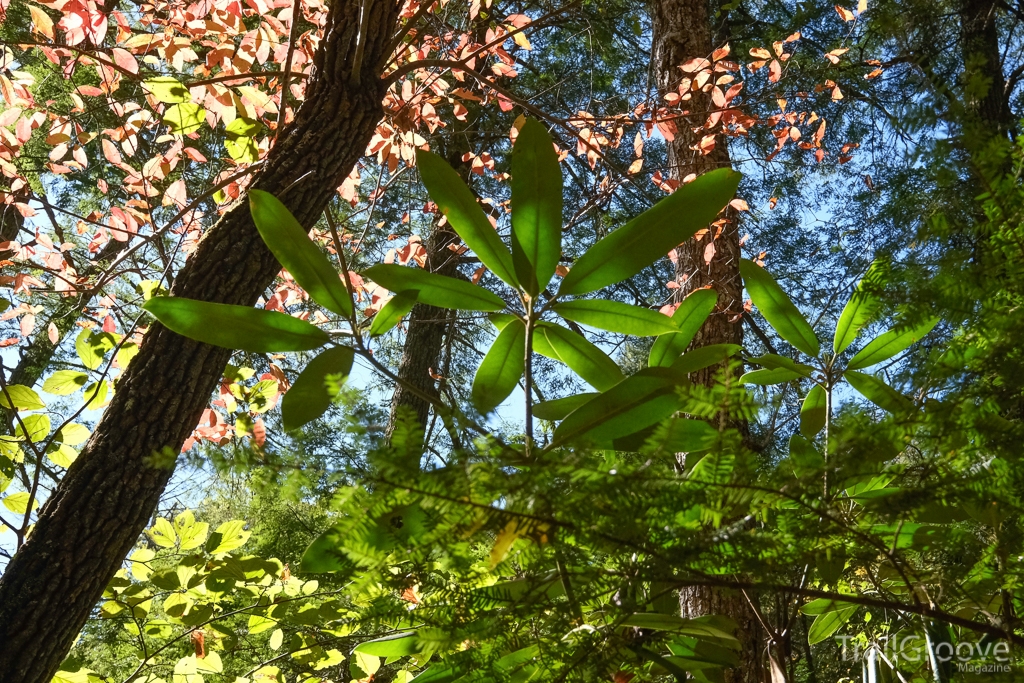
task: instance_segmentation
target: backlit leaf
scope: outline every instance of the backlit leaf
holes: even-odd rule
[[[492,312],[504,309],[506,305],[501,299],[491,292],[468,282],[427,272],[419,269],[392,264],[380,264],[363,271],[364,276],[394,292],[417,291],[417,302],[448,309]]]
[[[256,352],[297,351],[314,349],[328,342],[329,338],[326,333],[309,323],[283,313],[232,305],[214,303],[176,297],[153,297],[142,306],[173,332],[198,341],[227,348]]]
[[[710,224],[734,196],[741,174],[726,168],[709,172],[678,188],[674,193],[622,227],[602,239],[579,258],[562,282],[558,293],[564,295],[579,295],[594,291],[631,277]]]
[[[511,203],[512,218],[512,258],[516,274],[524,289],[534,297],[545,288],[553,275],[561,254],[562,186],[562,174],[551,139],[543,125],[530,117],[520,128],[512,153]]]
[[[554,433],[554,443],[564,443],[584,435],[595,443],[606,443],[641,430],[664,419],[679,409],[680,400],[676,393],[676,387],[687,382],[684,376],[669,368],[646,368],[627,378],[611,389],[599,395],[573,412],[564,419]]]
[[[677,331],[670,318],[659,312],[644,308],[614,301],[596,299],[565,302],[554,305],[553,310],[564,318],[599,329],[637,336],[656,336]]]
[[[548,323],[540,323],[535,330],[533,340],[533,347],[536,352],[549,358],[563,362],[582,378],[598,390],[608,390],[624,378],[619,366],[599,348],[581,335],[560,326]]]
[[[26,386],[15,384],[10,384],[2,391],[0,391],[0,406],[9,409],[13,408],[19,410],[37,410],[46,408],[45,404],[34,390]],[[44,382],[44,391],[46,390]]]
[[[289,431],[300,427],[324,414],[330,405],[333,398],[327,380],[328,376],[339,376],[343,379],[350,373],[354,357],[353,349],[346,346],[337,346],[325,350],[308,363],[282,399],[282,422],[284,429]]]
[[[844,377],[851,386],[877,406],[891,413],[896,414],[913,410],[915,405],[909,399],[878,378],[864,373],[849,370],[844,373]]]
[[[288,209],[274,195],[258,190],[251,190],[248,194],[251,213],[255,224],[265,242],[273,254],[299,285],[319,304],[341,316],[350,316],[352,311],[351,298],[338,273],[318,247],[308,237],[308,231],[303,228]]]
[[[519,319],[508,324],[501,330],[485,356],[475,375],[472,388],[472,398],[474,406],[482,413],[487,413],[494,409],[512,393],[523,373],[525,365],[525,325]]]
[[[397,326],[406,315],[410,313],[415,305],[418,292],[414,290],[396,293],[380,310],[374,317],[369,332],[370,336],[380,336]]]
[[[761,313],[781,337],[809,356],[816,357],[820,351],[820,346],[812,328],[796,307],[767,271],[751,261],[744,259],[740,263],[740,270],[744,280],[744,284],[753,302]]]
[[[810,390],[802,403],[800,414],[800,433],[808,439],[812,439],[825,427],[827,416],[827,398],[825,390],[822,386],[815,384]]]
[[[853,357],[847,367],[849,369],[862,369],[879,363],[895,356],[929,333],[939,322],[939,318],[932,318],[910,329],[894,329],[880,335],[871,341]]]
[[[717,292],[711,289],[694,291],[679,304],[671,319],[678,332],[662,335],[656,339],[649,354],[648,365],[652,367],[658,366],[668,367],[686,350],[712,311],[717,300]]]
[[[516,287],[518,283],[514,271],[511,254],[500,238],[474,197],[472,192],[454,169],[443,158],[431,152],[417,149],[417,162],[422,180],[431,198],[446,217],[450,225],[466,244],[495,275],[511,286]]]
[[[833,346],[835,353],[841,353],[854,341],[861,328],[871,320],[878,306],[878,301],[868,290],[870,286],[877,283],[880,273],[879,262],[875,261],[858,284],[842,312],[837,324],[834,337]]]

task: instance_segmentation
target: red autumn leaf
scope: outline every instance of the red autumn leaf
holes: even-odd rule
[[[777,60],[773,59],[769,66],[769,80],[774,83],[780,81],[782,74],[782,70],[781,63]]]

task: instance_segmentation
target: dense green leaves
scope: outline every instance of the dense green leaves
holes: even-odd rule
[[[379,336],[386,333],[399,324],[404,317],[411,312],[417,301],[418,291],[412,290],[397,293],[386,303],[374,317],[369,330],[370,336]]]
[[[511,203],[512,219],[512,259],[516,274],[523,287],[532,297],[544,289],[554,273],[561,253],[562,176],[556,153],[549,135],[539,122],[531,118],[526,120],[519,130],[512,154]]]
[[[533,347],[536,352],[547,357],[563,362],[587,382],[600,391],[607,390],[624,378],[618,365],[601,350],[581,335],[560,326],[548,323],[539,323],[534,332]]]
[[[733,197],[742,175],[730,169],[719,169],[703,175],[677,189],[674,193],[595,244],[577,261],[562,282],[558,293],[564,295],[578,295],[588,293],[631,277],[712,222]]]
[[[816,357],[821,350],[814,331],[800,312],[771,276],[762,268],[751,261],[744,259],[740,263],[740,270],[743,277],[745,286],[753,302],[761,313],[781,337],[809,356]]]
[[[436,154],[417,149],[417,162],[421,177],[431,197],[456,232],[466,244],[494,274],[511,286],[515,288],[518,284],[512,262],[512,256],[477,203],[472,193],[455,170]]]
[[[482,413],[487,413],[494,409],[512,393],[523,373],[525,365],[525,347],[526,331],[525,324],[517,319],[502,328],[482,362],[475,375],[472,388],[472,399],[475,407]]]
[[[501,299],[487,290],[464,281],[431,273],[415,268],[391,264],[379,264],[364,271],[364,276],[394,292],[417,292],[416,301],[430,305],[449,309],[490,312],[502,310],[506,306]]]
[[[314,349],[328,342],[329,338],[326,333],[309,323],[286,314],[241,306],[214,303],[176,297],[153,297],[144,304],[144,308],[152,314],[163,324],[174,332],[198,341],[227,348],[255,352],[301,351]]]
[[[328,348],[309,362],[284,396],[281,405],[283,427],[287,430],[297,429],[308,422],[321,416],[329,407],[333,397],[330,384],[339,383],[350,373],[354,357],[354,350],[346,346]],[[328,382],[328,377],[336,377],[335,382]]]
[[[308,237],[308,231],[302,227],[287,208],[274,195],[258,190],[251,190],[248,195],[252,217],[264,241],[278,260],[300,286],[318,303],[341,316],[350,316],[352,312],[351,298],[337,271],[333,268],[325,256]]]
[[[702,289],[692,293],[683,300],[673,314],[671,319],[678,332],[662,335],[656,339],[649,354],[648,365],[653,367],[658,366],[666,367],[671,365],[687,348],[712,311],[717,300],[717,291],[710,289]]]
[[[595,300],[580,300],[556,304],[553,308],[563,318],[604,330],[637,336],[655,336],[675,332],[677,328],[669,317],[652,310],[615,301],[597,299]]]
[[[932,318],[910,329],[894,329],[880,335],[871,341],[852,358],[847,367],[854,370],[865,368],[877,364],[898,354],[929,333],[940,320],[936,318]]]

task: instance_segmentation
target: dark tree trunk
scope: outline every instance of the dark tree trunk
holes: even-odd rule
[[[0,669],[3,679],[25,683],[49,683],[107,584],[145,527],[172,472],[176,456],[209,399],[232,352],[187,340],[154,323],[86,447],[40,512],[35,529],[0,579]],[[325,35],[315,59],[315,71],[294,123],[283,131],[253,186],[277,194],[304,226],[313,225],[363,152],[381,115],[384,89],[377,71],[396,27],[399,4],[393,0],[338,0],[332,3]],[[253,305],[281,268],[254,229],[246,203],[240,201],[204,236],[197,251],[176,278],[173,295],[234,304]],[[357,53],[362,52],[360,73],[351,72]],[[360,5],[365,13],[360,41]]]
[[[407,384],[430,396],[437,396],[437,382],[429,372],[439,373],[439,361],[446,331],[453,322],[453,313],[449,310],[424,304],[417,304],[412,310],[397,376],[405,384],[397,384],[392,399],[388,431],[389,438],[394,428],[397,415],[401,411],[411,411],[421,426],[426,427],[431,405],[426,399],[409,390]],[[435,225],[424,246],[427,253],[426,269],[434,273],[450,277],[455,275],[459,256],[447,246],[460,244],[456,233]]]
[[[426,428],[431,406],[427,400],[409,390],[407,384],[430,396],[438,396],[437,382],[429,372],[440,374],[439,368],[446,333],[454,322],[456,315],[453,311],[418,303],[412,310],[397,376],[404,384],[397,384],[393,393],[387,433],[389,438],[395,426],[396,417],[400,411],[412,411],[421,427]],[[480,120],[483,109],[471,105],[465,122],[456,122],[450,129],[451,133],[449,138],[440,142],[444,147],[435,148],[458,172],[463,181],[470,183],[472,174],[471,164],[462,160],[465,154],[472,151],[474,140],[486,140],[489,135],[483,132],[491,127]],[[453,249],[461,244],[459,237],[447,224],[441,226],[435,223],[424,246],[427,253],[426,270],[451,278],[457,275],[459,256]],[[475,41],[487,43],[485,35],[488,23],[479,19],[475,23]]]
[[[1005,81],[1000,54],[1000,47],[997,23],[997,2],[993,0],[963,0],[960,11],[961,23],[961,52],[964,65],[964,103],[966,111],[965,132],[969,136],[968,144],[972,147],[1000,137],[1004,143],[1009,142],[1009,134],[1015,124],[1005,89]]]
[[[742,343],[743,332],[739,320],[742,310],[742,282],[739,270],[740,249],[737,217],[731,208],[726,215],[729,220],[719,233],[712,225],[705,236],[688,240],[677,248],[676,278],[680,283],[679,298],[708,284],[718,292],[718,305],[692,343],[693,348],[722,343]],[[714,49],[707,0],[652,0],[650,4],[653,27],[652,64],[660,96],[676,90],[684,74],[678,67],[693,58],[709,58]],[[760,628],[748,604],[741,594],[710,587],[691,587],[680,592],[680,606],[684,617],[718,614],[732,618],[739,626],[737,635],[743,647],[739,667],[725,673],[727,683],[753,683],[762,679]],[[677,133],[667,145],[670,177],[679,180],[690,174],[700,174],[732,164],[725,141],[720,139],[709,155],[692,150],[706,131],[693,132],[703,125],[712,106],[708,93],[696,92],[689,101],[679,103],[691,113],[676,120]],[[695,383],[711,384],[719,367],[712,367],[690,376]],[[708,259],[712,243],[715,253]]]

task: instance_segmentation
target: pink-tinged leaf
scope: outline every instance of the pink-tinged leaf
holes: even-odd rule
[[[769,80],[774,83],[778,82],[781,78],[782,74],[782,70],[781,63],[777,60],[773,59],[769,66]]]
[[[183,209],[187,204],[187,189],[183,180],[180,179],[173,182],[167,189],[164,194],[163,205],[168,207],[172,202]]]
[[[20,331],[23,337],[27,337],[31,334],[35,327],[35,323],[36,319],[34,315],[30,313],[22,317],[20,321]]]
[[[712,88],[711,93],[712,97],[712,101],[714,105],[720,108],[724,108],[728,105],[725,95],[720,88],[716,86]]]
[[[133,74],[138,74],[139,70],[137,61],[131,53],[122,48],[113,48],[111,54],[116,64],[123,69]]]
[[[706,264],[710,264],[716,253],[716,248],[713,240],[705,248],[703,256]]]
[[[116,323],[112,315],[108,314],[104,319],[102,325],[102,331],[106,333],[116,333]]]
[[[733,208],[738,211],[749,211],[748,203],[744,199],[736,198],[731,201],[729,205]]]
[[[51,322],[48,326],[48,337],[50,341],[53,345],[57,345],[60,340],[60,336],[59,331],[55,324]]]
[[[122,158],[118,147],[110,140],[104,138],[101,142],[102,149],[105,157],[110,163],[116,166],[120,166],[122,163]]]
[[[679,67],[684,73],[694,73],[711,67],[711,62],[705,58],[695,58],[688,61]]]

